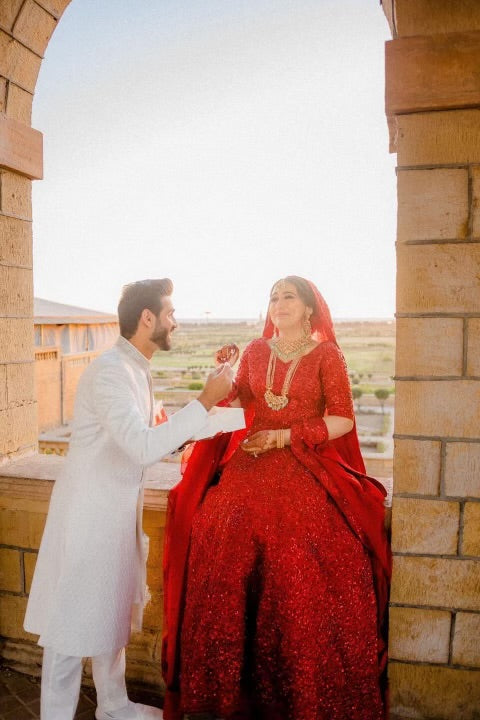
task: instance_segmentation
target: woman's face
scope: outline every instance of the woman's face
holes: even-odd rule
[[[281,331],[287,331],[292,332],[297,330],[299,335],[303,330],[303,325],[306,315],[307,307],[301,299],[296,288],[292,283],[286,282],[280,282],[274,287],[270,297],[269,312],[273,324]]]

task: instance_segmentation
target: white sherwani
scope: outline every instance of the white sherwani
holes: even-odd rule
[[[55,484],[31,589],[25,620],[25,630],[40,635],[39,644],[52,647],[61,654],[75,656],[94,656],[124,647],[128,643],[132,618],[144,602],[146,550],[141,529],[141,514],[143,498],[143,468],[156,462],[190,438],[205,425],[207,413],[201,403],[194,401],[160,425],[151,428],[153,399],[149,361],[130,343],[121,336],[114,347],[101,355],[84,371],[77,390],[70,448],[62,474]]]

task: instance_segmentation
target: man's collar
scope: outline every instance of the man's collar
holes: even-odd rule
[[[116,346],[123,352],[127,354],[132,359],[138,363],[144,370],[150,371],[150,363],[148,359],[130,342],[125,338],[123,336],[119,336],[116,342]]]

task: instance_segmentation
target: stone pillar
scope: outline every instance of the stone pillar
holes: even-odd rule
[[[44,50],[59,19],[69,0],[1,0],[0,5],[0,462],[5,459],[34,451],[37,445],[37,424],[34,385],[32,239],[31,180],[42,177],[42,135],[30,127],[33,94]]]
[[[438,720],[474,720],[480,711],[480,77],[480,3],[476,0],[383,0],[394,39],[386,44],[386,107],[393,149],[398,156],[397,305],[396,403],[393,522],[394,573],[391,600],[390,668],[392,718],[434,718]]]

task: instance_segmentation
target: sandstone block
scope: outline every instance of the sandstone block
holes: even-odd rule
[[[453,644],[452,659],[453,663],[466,666],[480,667],[480,645],[479,641],[480,635],[480,614],[472,613],[463,613],[459,612],[456,616]]]
[[[464,670],[428,665],[405,664],[393,661],[389,667],[391,709],[394,714],[411,718],[431,718],[437,720],[477,720],[480,703],[480,684],[478,680],[478,672],[471,670]]]
[[[441,444],[437,441],[416,441],[408,439],[396,439],[394,455],[394,493],[407,493],[429,495],[438,495],[440,486]]]
[[[396,387],[395,432],[399,434],[439,437],[478,438],[478,424],[475,420],[478,416],[478,409],[480,405],[480,382],[471,380],[429,381],[398,381]]]
[[[0,3],[0,24],[7,29],[11,30],[19,11],[22,4],[23,0],[2,0],[2,3]]]
[[[414,498],[406,498],[394,497],[392,512],[392,549],[397,552],[437,554],[441,555],[457,553],[460,511],[459,503],[440,500],[429,500]]]
[[[12,364],[7,366],[7,374],[8,402],[9,406],[16,406],[22,404],[26,401],[35,401],[34,374],[34,363],[19,364]]]
[[[65,9],[69,4],[72,0],[42,0],[42,6],[52,14],[55,18],[59,19],[63,13]]]
[[[0,548],[0,590],[4,590],[12,592],[21,592],[23,589],[23,579],[21,576],[21,569],[20,554],[18,550],[4,548]]]
[[[0,365],[0,411],[6,409],[8,404],[7,395],[7,365]]]
[[[6,116],[13,119],[31,127],[33,95],[13,83],[9,83],[8,97],[6,109]]]
[[[0,30],[0,74],[33,94],[34,91],[41,63],[41,58],[5,33]]]
[[[152,539],[157,538],[163,542],[165,524],[166,514],[165,512],[160,512],[156,510],[145,509],[143,515],[143,525],[145,533]]]
[[[15,24],[14,29],[15,37],[36,53],[42,56],[57,24],[55,18],[32,0],[27,0],[23,6]]]
[[[23,510],[17,511],[9,509],[0,509],[0,543],[17,546],[21,548],[30,549],[38,549],[43,533],[46,517],[46,513],[30,513]]]
[[[398,241],[432,239],[462,239],[466,237],[468,220],[468,173],[466,169],[433,169],[429,170],[404,170],[398,172],[398,228],[397,237]]]
[[[446,611],[428,610],[414,608],[390,607],[390,622],[389,655],[390,659],[437,663],[447,663],[449,656],[450,628],[451,624],[451,613]]]
[[[165,685],[161,676],[160,667],[158,661],[144,662],[136,662],[127,658],[126,672],[127,684],[137,684],[143,688],[147,687],[152,690],[158,693],[158,701],[151,703],[159,707],[161,702],[160,697],[165,691]]]
[[[478,81],[477,71],[480,64],[480,56],[479,31],[458,33],[446,33],[430,36],[419,36],[397,39],[387,42],[385,47],[386,101],[386,110],[387,116],[423,111],[478,107],[480,103],[480,85]]]
[[[25,592],[29,594],[30,590],[37,558],[37,553],[31,552],[24,552],[24,570]]]
[[[456,0],[454,12],[450,0],[395,0],[395,20],[398,37],[404,37],[420,35],[433,35],[452,32],[467,32],[473,30],[480,30],[480,15],[477,0]]]
[[[7,216],[0,215],[0,263],[26,266],[32,268],[32,223]]]
[[[150,541],[149,554],[147,564],[147,583],[151,590],[161,591],[163,587],[163,539],[151,538]]]
[[[397,249],[397,312],[402,313],[451,313],[478,312],[480,308],[480,294],[478,290],[478,278],[480,274],[480,244],[453,244],[448,243],[437,245],[399,245]]]
[[[391,596],[391,602],[401,604],[443,607],[480,611],[480,563],[474,560],[404,556],[395,556]]]
[[[30,635],[29,641],[21,640],[4,639],[2,642],[2,660],[5,666],[22,673],[31,676],[39,677],[41,673],[42,660],[43,654],[43,648],[40,647],[32,640],[38,636]]]
[[[37,441],[37,422],[36,403],[31,402],[20,406],[12,407],[0,412],[0,454],[8,454],[16,452],[24,447],[35,445]]]
[[[6,94],[7,82],[6,78],[0,77],[0,113],[5,113],[6,111]]]
[[[474,556],[480,556],[480,502],[468,502],[465,504],[464,517],[463,540],[461,550],[463,555]]]
[[[468,375],[480,377],[480,318],[472,318],[468,320],[467,329],[467,339],[468,343],[467,348],[467,366],[466,370]]]
[[[145,608],[143,624],[143,628],[152,631],[161,631],[163,624],[163,592],[151,589],[151,600]]]
[[[0,307],[5,308],[10,316],[16,316],[21,317],[33,315],[33,270],[20,268],[4,266],[0,266]]]
[[[142,630],[144,631],[133,633],[127,648],[127,656],[129,660],[138,662],[154,660],[154,653],[158,637],[158,632],[146,630]]]
[[[446,452],[445,490],[446,496],[459,497],[473,497],[480,498],[480,443],[447,443]]]
[[[396,326],[397,334],[396,357],[396,376],[445,376],[452,375],[461,376],[463,369],[463,318],[398,318]]]
[[[2,339],[0,346],[0,363],[17,362],[31,362],[33,359],[33,345],[34,341],[33,328],[33,319],[27,319],[5,318],[0,317],[0,336]]]
[[[0,166],[12,172],[31,179],[41,179],[43,175],[43,138],[42,133],[4,114],[0,114],[0,135],[2,139],[0,146]]]
[[[23,630],[23,622],[26,609],[27,597],[8,595],[0,595],[0,635],[8,638],[25,639],[30,639],[33,637]]]
[[[31,194],[31,180],[12,172],[4,170],[0,173],[1,193],[1,208],[2,212],[19,216],[26,219],[31,219],[32,215]]]
[[[443,112],[417,113],[397,116],[397,136],[398,162],[399,166],[447,164],[463,164],[480,162],[480,144],[471,140],[476,136],[480,122],[480,110],[475,108],[470,110],[455,110]]]
[[[472,174],[472,188],[473,192],[472,199],[473,231],[473,236],[479,238],[480,238],[480,166],[473,166],[471,170]]]

